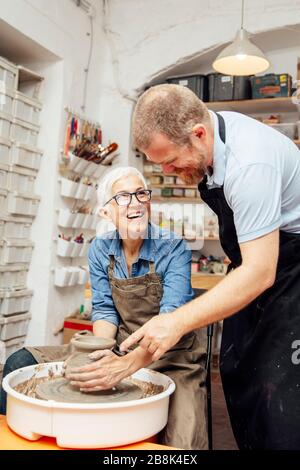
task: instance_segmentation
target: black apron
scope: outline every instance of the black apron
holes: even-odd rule
[[[239,312],[224,321],[220,360],[220,370],[225,397],[235,438],[240,449],[300,449],[300,365],[293,363],[292,357],[295,352],[293,342],[300,339],[300,235],[280,231],[280,250],[275,283],[247,306]],[[234,223],[233,213],[226,201],[223,188],[208,189],[206,185],[207,177],[198,186],[202,198],[218,216],[221,245],[231,262],[229,271],[239,266],[242,261]],[[220,139],[225,143],[225,121],[218,113]]]

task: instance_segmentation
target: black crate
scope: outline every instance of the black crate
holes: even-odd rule
[[[251,84],[249,76],[233,76],[225,75],[217,73],[213,73],[208,75],[209,101],[227,101],[236,100],[251,99]]]
[[[292,92],[292,77],[288,74],[274,74],[266,74],[262,76],[254,77],[251,78],[252,92],[252,98],[255,99],[267,98],[286,97],[291,96]]]
[[[185,86],[192,90],[202,101],[208,101],[208,81],[207,76],[203,75],[190,75],[189,76],[185,76],[171,77],[166,79],[167,83],[180,85]]]

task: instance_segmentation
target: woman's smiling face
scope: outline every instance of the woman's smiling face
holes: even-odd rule
[[[119,205],[117,203],[114,199],[108,204],[109,208],[109,214],[112,221],[123,239],[127,238],[132,239],[144,238],[147,232],[149,219],[150,219],[150,201],[144,202],[139,202],[134,194],[132,196],[130,204],[125,206]],[[126,193],[131,193],[146,189],[143,182],[141,180],[137,175],[127,175],[127,176],[116,181],[112,187],[112,196],[120,195]]]

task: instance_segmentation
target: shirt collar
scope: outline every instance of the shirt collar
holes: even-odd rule
[[[155,261],[155,254],[158,250],[154,241],[159,238],[159,228],[149,223],[148,228],[148,237],[144,239],[137,261],[141,259],[148,261]],[[108,254],[117,257],[121,257],[122,251],[121,239],[117,230],[116,230],[110,246]]]
[[[207,185],[211,186],[213,185],[222,186],[224,182],[226,164],[225,157],[225,144],[221,139],[219,133],[219,122],[217,116],[214,112],[210,111],[213,118],[214,124],[214,139],[213,162],[213,171],[212,175],[207,175]]]

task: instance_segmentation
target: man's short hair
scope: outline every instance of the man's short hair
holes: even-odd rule
[[[183,86],[171,84],[164,84],[151,87],[141,95],[134,110],[133,121],[133,138],[134,144],[137,149],[144,150],[148,148],[151,142],[152,136],[156,133],[162,133],[174,143],[178,145],[190,145],[190,134],[194,126],[199,123],[210,125],[210,120],[209,111],[204,103],[189,89]]]

